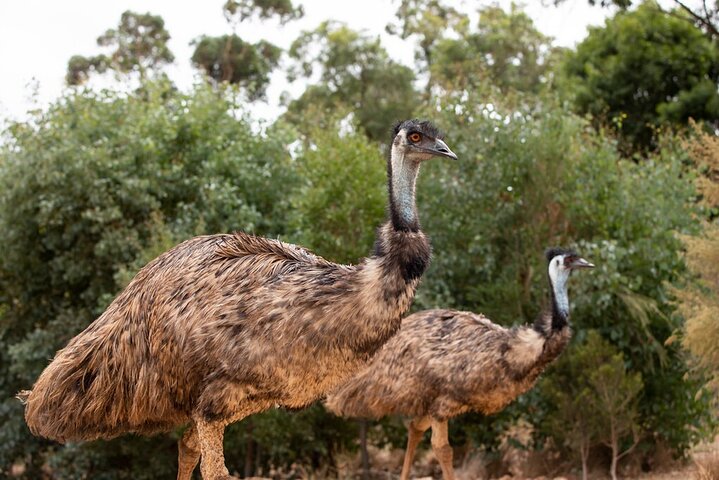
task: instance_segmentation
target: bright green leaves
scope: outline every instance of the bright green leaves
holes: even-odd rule
[[[286,118],[304,132],[311,126],[323,123],[329,117],[336,117],[338,113],[345,115],[352,113],[354,119],[372,140],[385,141],[391,122],[410,117],[422,104],[422,99],[412,86],[415,79],[412,70],[392,60],[377,38],[373,38],[362,32],[355,31],[343,24],[332,22],[324,22],[314,30],[305,32],[293,42],[288,54],[296,63],[289,73],[290,80],[301,77],[310,78],[314,72],[319,72],[320,82],[307,88],[301,96],[289,103]]]
[[[173,62],[174,57],[167,45],[170,35],[164,27],[164,22],[162,18],[148,13],[143,14],[127,11],[122,14],[120,22],[116,29],[109,29],[96,40],[98,45],[109,49],[108,53],[90,57],[74,56],[69,60],[66,80],[69,85],[79,85],[85,83],[92,73],[103,73],[108,70],[112,70],[120,74],[126,74],[132,72],[139,72],[141,79],[145,77],[148,71],[158,70],[162,65]]]

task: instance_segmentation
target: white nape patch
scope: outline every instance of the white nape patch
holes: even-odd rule
[[[414,204],[416,178],[418,173],[418,165],[413,162],[405,160],[405,153],[402,146],[406,145],[406,130],[402,129],[397,136],[401,138],[400,142],[393,142],[391,155],[392,163],[392,182],[393,198],[399,213],[405,222],[410,223],[414,221],[416,214]]]
[[[526,366],[536,361],[543,349],[545,341],[544,337],[538,332],[531,328],[521,328],[517,333],[516,342],[512,342],[512,348],[507,357],[509,361],[514,363],[518,366]]]
[[[562,313],[567,317],[569,313],[569,303],[567,289],[567,282],[570,274],[570,270],[564,266],[564,261],[565,255],[558,255],[551,260],[548,269],[548,271],[558,309]]]

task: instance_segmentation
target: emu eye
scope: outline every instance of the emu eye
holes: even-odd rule
[[[408,137],[411,142],[416,143],[420,141],[421,139],[422,138],[420,133],[415,132],[411,134]]]

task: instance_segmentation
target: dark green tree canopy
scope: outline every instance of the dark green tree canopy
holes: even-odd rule
[[[204,35],[194,42],[196,46],[191,60],[195,67],[204,71],[210,79],[217,83],[225,82],[238,85],[244,89],[250,101],[264,99],[272,71],[278,66],[282,52],[280,48],[262,39],[254,44],[240,38],[236,33],[239,24],[256,17],[261,21],[277,17],[281,24],[303,16],[302,6],[294,7],[291,0],[227,0],[223,6],[224,16],[233,29],[233,34],[214,37]]]
[[[291,0],[227,0],[223,6],[223,10],[228,21],[233,21],[241,22],[256,16],[263,21],[277,16],[282,24],[302,17],[304,13],[303,9],[301,5],[295,7]]]
[[[568,80],[567,88],[573,95],[576,107],[580,112],[591,114],[598,122],[611,124],[621,137],[625,151],[656,146],[654,140],[655,130],[663,124],[685,124],[689,117],[716,123],[719,118],[719,95],[716,90],[719,79],[719,50],[698,28],[676,16],[659,11],[653,1],[646,1],[634,11],[621,12],[607,21],[603,27],[592,28],[588,36],[567,59],[563,67]]]
[[[164,22],[162,18],[149,13],[141,14],[130,11],[122,13],[120,23],[117,28],[108,30],[97,39],[97,44],[110,50],[109,54],[102,54],[90,57],[74,56],[70,59],[66,76],[67,83],[71,85],[78,85],[84,83],[92,72],[102,73],[108,70],[113,70],[119,73],[139,72],[140,76],[144,77],[147,71],[156,69],[165,64],[171,63],[175,58],[167,46],[170,36],[164,26]]]
[[[264,98],[272,70],[277,67],[281,56],[281,49],[270,43],[263,40],[253,44],[244,41],[235,34],[216,37],[203,37],[196,42],[196,47],[192,57],[192,62],[197,68],[201,69],[213,80],[218,83],[225,82],[238,85],[244,88],[250,100],[255,100]]]
[[[719,0],[710,1],[704,0],[699,7],[697,2],[693,4],[683,0],[673,0],[673,5],[682,15],[676,15],[676,12],[670,12],[657,3],[654,5],[658,10],[671,14],[695,24],[699,28],[711,39],[716,39],[719,35]],[[633,5],[642,1],[632,0],[587,0],[590,5],[599,5],[603,7],[617,6],[621,9],[627,9]],[[554,0],[555,6],[568,0]]]
[[[447,31],[454,28],[461,30],[466,24],[468,20],[467,16],[456,9],[439,0],[400,0],[396,15],[398,21],[387,25],[386,29],[388,33],[399,36],[402,40],[414,36],[418,39],[417,59],[423,63],[426,69],[432,64],[432,55],[434,47],[439,40],[445,37]]]
[[[436,41],[432,56],[432,77],[437,84],[450,89],[476,88],[479,84],[490,83],[506,93],[511,90],[527,92],[537,92],[549,74],[552,49],[550,39],[537,30],[529,16],[513,3],[509,12],[498,6],[490,6],[479,9],[479,21],[475,30],[468,26],[461,31],[458,38],[443,38]]]
[[[344,24],[327,21],[314,30],[305,32],[292,44],[289,53],[296,63],[290,71],[290,81],[300,77],[310,78],[314,72],[319,71],[319,83],[311,86],[297,99],[291,102],[288,108],[287,119],[300,126],[309,115],[320,122],[333,111],[352,112],[358,123],[372,140],[385,140],[389,125],[393,121],[409,117],[422,101],[413,86],[414,73],[411,69],[392,60],[382,46],[379,39],[351,29]]]

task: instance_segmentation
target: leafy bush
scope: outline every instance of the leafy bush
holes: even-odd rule
[[[258,135],[245,117],[233,115],[239,108],[223,92],[199,85],[191,94],[181,94],[165,83],[156,83],[128,96],[110,91],[97,93],[81,90],[65,98],[27,122],[12,124],[0,153],[0,225],[4,254],[0,262],[0,288],[3,308],[0,323],[0,390],[5,400],[0,405],[0,464],[7,465],[18,459],[32,460],[26,478],[38,478],[40,466],[46,459],[61,478],[80,478],[80,471],[107,471],[105,478],[159,478],[162,468],[173,464],[175,455],[171,440],[155,440],[153,450],[168,455],[153,468],[131,459],[148,449],[147,439],[123,440],[59,448],[31,437],[23,423],[21,405],[11,397],[20,389],[30,387],[55,351],[92,321],[136,271],[153,256],[182,239],[195,234],[239,229],[272,235],[283,233],[289,197],[297,181],[286,146],[292,141],[291,132],[278,126]]]
[[[638,420],[637,399],[642,387],[641,374],[637,372],[632,374],[627,373],[623,354],[591,329],[587,334],[586,341],[567,352],[552,370],[553,374],[542,381],[541,390],[550,406],[549,413],[545,418],[546,427],[558,444],[578,455],[582,464],[583,479],[587,479],[587,463],[591,449],[602,444],[611,449],[612,464],[610,470],[612,478],[616,478],[616,469],[619,459],[632,451],[639,441],[642,433]]]
[[[418,194],[424,227],[432,239],[435,254],[414,308],[450,307],[478,311],[505,325],[530,322],[542,307],[546,292],[546,263],[541,252],[551,245],[573,246],[598,266],[591,274],[575,278],[570,286],[576,337],[582,342],[588,329],[595,329],[623,353],[630,373],[641,373],[645,385],[639,402],[640,422],[657,436],[643,440],[650,445],[659,438],[681,453],[705,433],[710,417],[706,395],[695,396],[700,384],[684,376],[688,370],[676,346],[663,344],[682,323],[670,301],[669,283],[680,280],[686,274],[677,232],[695,232],[698,220],[691,215],[694,188],[682,169],[687,155],[673,142],[668,141],[660,152],[640,164],[621,159],[614,142],[590,129],[587,122],[562,110],[549,100],[541,104],[529,104],[520,110],[505,111],[482,95],[463,94],[445,99],[437,122],[448,130],[448,142],[461,159],[457,164],[429,163],[419,181]],[[541,429],[542,400],[514,403],[502,416],[524,414]]]
[[[645,0],[635,10],[620,12],[606,21],[604,26],[590,28],[590,33],[565,60],[564,71],[569,81],[565,83],[564,90],[569,91],[579,112],[591,114],[599,125],[609,125],[620,135],[622,150],[627,152],[658,147],[655,131],[664,125],[685,125],[690,118],[709,121],[715,125],[719,114],[719,95],[716,88],[719,77],[719,49],[690,19],[683,10],[677,9],[671,12],[663,12],[653,0]]]

